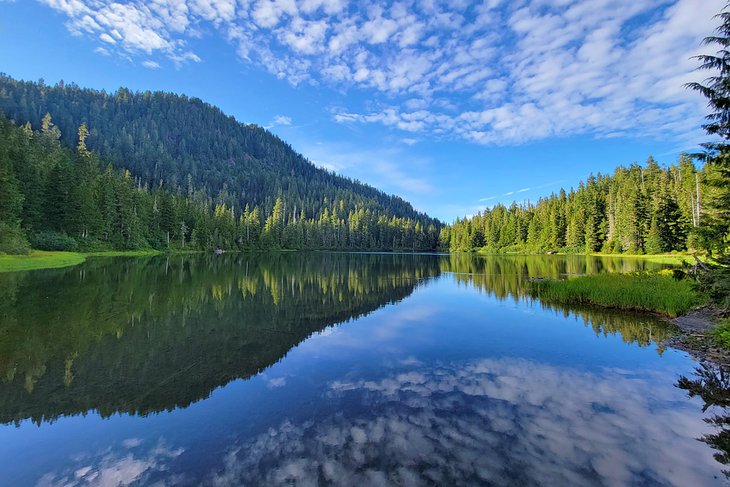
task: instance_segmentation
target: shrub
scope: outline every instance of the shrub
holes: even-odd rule
[[[0,223],[0,253],[3,253],[17,255],[24,255],[30,253],[30,245],[23,229],[18,225],[12,225],[5,223]]]
[[[76,251],[78,248],[78,244],[76,240],[64,233],[48,231],[38,232],[31,235],[31,243],[33,247],[40,250],[55,251]]]

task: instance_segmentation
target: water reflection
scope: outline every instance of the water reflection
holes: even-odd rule
[[[439,272],[433,259],[414,266],[409,256],[361,256],[342,254],[311,254],[305,259],[293,254],[273,254],[260,259],[243,256],[213,258],[130,259],[112,264],[102,260],[81,268],[54,272],[12,275],[5,282],[6,298],[2,311],[0,351],[0,422],[31,418],[36,422],[95,409],[105,417],[118,412],[145,414],[182,407],[207,396],[211,390],[234,379],[250,377],[280,360],[293,346],[325,327],[362,316],[388,303],[404,299],[424,279]]]
[[[278,253],[261,255],[195,256],[141,259],[96,259],[80,267],[27,273],[0,274],[0,423],[15,422],[28,418],[38,422],[95,410],[105,416],[117,413],[146,414],[183,407],[208,396],[212,390],[237,378],[249,378],[282,359],[294,345],[331,325],[352,320],[409,296],[422,281],[448,272],[457,282],[477,288],[501,299],[524,299],[524,283],[531,277],[554,277],[591,272],[635,270],[647,266],[643,261],[569,256],[517,256],[507,257],[403,255],[369,255],[326,253]],[[603,312],[599,310],[579,310],[580,317],[599,334],[619,334],[626,342],[647,345],[671,335],[672,329],[650,317]],[[567,316],[573,309],[554,307]]]
[[[169,465],[185,451],[181,448],[172,448],[168,446],[161,440],[152,449],[145,449],[139,439],[130,438],[117,447],[104,452],[100,455],[85,455],[75,459],[75,465],[60,472],[50,472],[42,475],[36,484],[36,487],[120,487],[132,485],[151,485],[153,478],[160,477],[164,480],[157,487],[178,485],[187,481],[184,476],[174,474],[170,475],[168,471]]]
[[[654,317],[589,309],[546,307],[524,295],[522,284],[529,278],[606,269],[602,259],[284,253],[91,261],[73,269],[0,276],[0,415],[0,438],[0,469],[12,485],[230,485],[519,484],[647,484],[708,485],[722,476],[709,448],[694,438],[713,433],[690,400],[674,386],[676,370],[688,372],[695,363],[676,351],[650,350],[672,330]]]
[[[334,485],[476,485],[626,485],[649,484],[676,485],[706,485],[714,479],[713,461],[700,444],[676,441],[688,432],[701,433],[688,415],[680,411],[670,384],[658,388],[650,374],[603,371],[594,373],[550,366],[527,360],[486,360],[415,367],[378,380],[336,381],[329,384],[328,396],[335,400],[359,403],[356,414],[343,413],[301,423],[286,422],[227,452],[223,467],[209,478],[210,485],[317,485],[323,483]]]
[[[723,465],[730,465],[730,375],[725,368],[704,361],[696,368],[693,377],[682,376],[678,381],[677,387],[687,391],[689,397],[699,397],[705,402],[701,411],[705,412],[709,410],[712,414],[704,420],[713,427],[714,432],[703,435],[700,440],[707,444],[715,450],[714,458]],[[730,478],[730,470],[724,470],[724,474]]]

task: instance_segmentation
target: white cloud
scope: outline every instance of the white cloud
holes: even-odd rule
[[[160,67],[159,63],[150,60],[146,60],[142,62],[142,64],[143,66],[150,69],[159,69]]]
[[[455,137],[481,144],[515,144],[538,139],[583,134],[599,137],[644,136],[676,140],[681,146],[697,142],[706,106],[699,95],[684,89],[682,84],[702,77],[690,57],[701,51],[700,40],[714,29],[721,2],[689,0],[562,0],[554,3],[541,0],[470,2],[418,2],[414,3],[348,2],[341,0],[134,0],[123,4],[112,0],[39,0],[68,16],[68,28],[75,34],[91,36],[107,48],[128,56],[165,55],[178,65],[201,60],[189,47],[189,40],[206,32],[217,32],[234,45],[241,59],[295,85],[303,83],[324,84],[342,90],[358,89],[372,100],[371,108],[351,107],[334,116],[335,122],[381,124],[402,131],[440,137]]]
[[[273,122],[272,120],[273,125],[278,125],[289,126],[293,123],[291,117],[280,115],[278,115],[274,117]]]

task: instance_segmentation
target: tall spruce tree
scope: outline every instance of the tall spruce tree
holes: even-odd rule
[[[689,83],[687,87],[700,93],[706,98],[710,112],[706,117],[708,121],[703,127],[707,133],[720,139],[703,144],[706,151],[701,156],[705,163],[707,193],[704,198],[699,216],[700,224],[699,228],[700,242],[705,248],[721,265],[710,274],[710,290],[714,297],[726,306],[730,305],[730,254],[729,250],[730,240],[730,3],[716,16],[722,24],[717,28],[715,34],[704,39],[704,44],[718,47],[714,54],[705,54],[696,57],[701,63],[699,69],[709,71],[713,74],[702,83]]]

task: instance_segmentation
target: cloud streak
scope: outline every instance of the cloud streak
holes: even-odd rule
[[[697,141],[705,105],[698,95],[684,89],[682,84],[702,78],[691,56],[700,52],[700,40],[713,30],[719,3],[690,0],[611,0],[546,2],[542,0],[459,2],[348,2],[341,0],[162,0],[119,3],[109,0],[39,0],[67,16],[71,33],[88,37],[108,51],[128,56],[164,56],[178,65],[201,60],[190,47],[190,40],[215,31],[232,45],[241,59],[295,85],[306,83],[329,86],[342,91],[356,90],[372,99],[369,107],[349,106],[332,115],[335,122],[347,124],[378,124],[409,134],[463,139],[481,144],[517,144],[535,140],[581,134],[598,137],[639,136],[676,139],[689,145]]]

